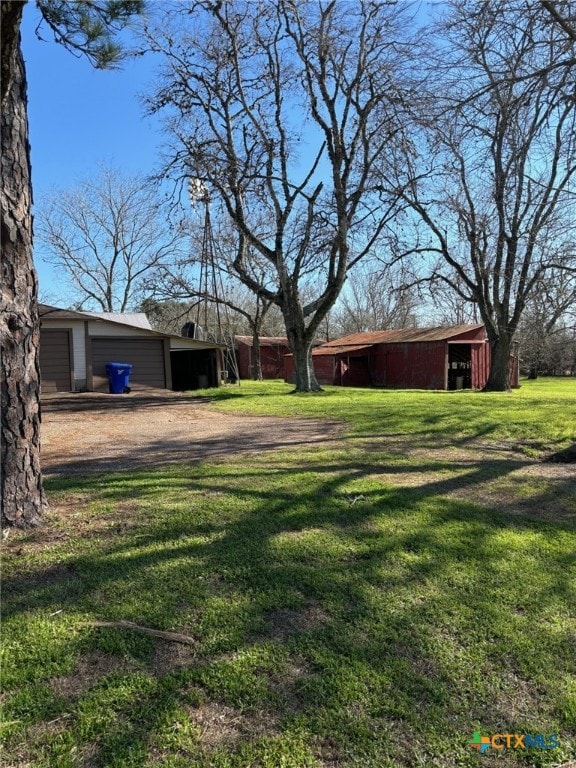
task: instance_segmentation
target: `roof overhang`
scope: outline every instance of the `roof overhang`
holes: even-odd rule
[[[186,351],[197,351],[211,349],[226,349],[226,345],[221,343],[190,339],[186,337],[169,336],[171,352]]]
[[[335,356],[343,354],[347,354],[353,352],[368,350],[372,349],[376,345],[372,344],[366,344],[364,345],[350,345],[336,346],[323,348],[321,347],[312,351],[313,356]]]

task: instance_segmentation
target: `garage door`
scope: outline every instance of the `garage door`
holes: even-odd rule
[[[141,390],[149,388],[166,388],[164,361],[164,347],[162,339],[123,339],[111,337],[91,337],[91,349],[93,381],[93,389],[97,391],[108,392],[108,380],[105,367],[108,362],[129,363],[133,366],[130,376],[130,387],[134,390]]]
[[[42,329],[40,337],[40,362],[41,384],[43,393],[72,391],[71,334],[69,330]]]

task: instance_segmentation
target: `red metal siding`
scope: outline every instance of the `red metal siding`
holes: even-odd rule
[[[339,373],[337,369],[336,361],[334,355],[324,355],[320,356],[313,356],[313,361],[314,369],[318,383],[322,385],[326,385],[339,384]],[[284,380],[288,383],[295,383],[294,362],[293,354],[289,354],[284,357]]]
[[[328,385],[338,383],[336,380],[336,374],[335,357],[331,355],[313,356],[313,363],[318,383],[322,385]]]
[[[433,343],[387,344],[376,345],[371,355],[313,355],[313,363],[317,379],[320,384],[332,384],[361,387],[374,386],[383,386],[405,388],[444,389],[445,385],[446,361],[445,363],[446,346],[443,341]],[[293,356],[285,356],[285,381],[294,382]]]
[[[472,345],[472,389],[482,389],[485,385],[489,375],[491,362],[491,349],[489,343],[479,345]],[[518,361],[516,357],[511,356],[509,363],[509,385],[514,388],[519,386]]]
[[[508,373],[510,387],[514,388],[518,388],[520,386],[519,381],[519,362],[518,357],[511,356],[509,360],[509,375]]]
[[[243,344],[238,344],[237,351],[238,372],[240,379],[251,379],[250,362],[251,348]]]
[[[334,384],[346,386],[381,386],[399,388],[444,389],[448,388],[449,374],[448,364],[452,347],[452,360],[465,359],[463,364],[452,363],[453,368],[459,367],[458,376],[462,375],[464,386],[479,390],[484,387],[490,371],[490,346],[485,340],[484,326],[479,326],[442,340],[438,339],[424,341],[382,342],[356,347],[349,345],[345,352],[341,344],[339,354],[336,342],[332,343],[333,350],[327,345],[323,346],[324,354],[313,354],[313,362],[318,381],[322,384]],[[285,359],[285,381],[294,382],[293,358],[288,354]],[[517,361],[511,357],[510,370],[510,386],[518,386]],[[451,388],[455,388],[454,377],[456,371],[452,370]]]
[[[276,344],[261,344],[260,349],[260,355],[262,375],[264,379],[272,379],[281,378],[284,373],[284,356],[291,351],[288,346],[278,343]],[[252,345],[239,342],[237,345],[237,356],[240,379],[251,379],[253,375],[254,354]]]
[[[293,355],[289,354],[284,357],[284,381],[288,383],[294,383],[294,368]]]
[[[442,341],[430,342],[377,345],[373,358],[372,379],[374,385],[401,388],[440,389],[446,388],[446,343]]]
[[[281,377],[283,372],[283,361],[284,355],[290,351],[288,346],[267,346],[261,347],[261,363],[262,375],[264,379],[276,379]]]
[[[459,334],[449,337],[449,341],[483,341],[486,337],[484,326],[480,326],[469,330]]]
[[[488,376],[490,365],[490,348],[488,343],[478,345],[472,345],[471,350],[471,356],[472,366],[471,370],[472,376],[472,389],[482,389],[486,382]]]

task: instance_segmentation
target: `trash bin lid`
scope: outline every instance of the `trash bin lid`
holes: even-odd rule
[[[108,368],[112,370],[120,368],[123,369],[127,368],[132,369],[132,364],[126,363],[111,362],[106,364],[106,368],[108,369]]]

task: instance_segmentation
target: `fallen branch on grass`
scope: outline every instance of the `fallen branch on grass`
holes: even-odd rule
[[[191,645],[196,642],[192,637],[178,633],[162,631],[139,625],[129,621],[90,621],[88,622],[82,622],[81,626],[106,627],[124,629],[129,629],[144,634],[164,639],[168,641],[181,643]]]

